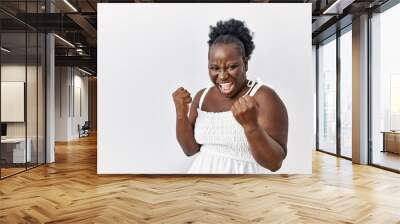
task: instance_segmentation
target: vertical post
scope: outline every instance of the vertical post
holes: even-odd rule
[[[368,17],[367,13],[353,19],[352,32],[352,60],[353,64],[352,71],[352,93],[353,97],[352,104],[353,109],[352,114],[352,162],[359,164],[368,164],[368,65]]]
[[[340,85],[341,83],[341,73],[340,44],[340,39],[341,33],[339,29],[336,33],[336,152],[337,156],[341,156],[341,105],[341,95],[340,97],[341,91]]]
[[[39,164],[39,31],[36,31],[36,162],[35,166],[38,166]],[[36,13],[39,13],[39,4],[38,0],[36,2]],[[37,24],[39,22],[38,19],[36,20]]]
[[[24,113],[25,133],[25,169],[26,171],[28,167],[27,165],[28,157],[27,153],[28,149],[28,143],[27,138],[28,132],[28,128],[27,109],[28,111],[27,104],[27,98],[28,94],[27,93],[28,87],[27,83],[28,85],[28,25],[29,24],[25,23],[25,76],[24,95]],[[25,2],[25,21],[27,21],[27,15],[28,11],[27,4],[28,4],[27,0]]]
[[[46,36],[46,163],[51,163],[55,161],[55,146],[54,142],[55,130],[55,48],[54,33],[47,33]],[[54,7],[50,1],[46,1],[46,9],[49,13],[54,11]]]
[[[316,45],[316,67],[315,65],[316,73],[316,110],[316,149],[319,149],[319,45]]]
[[[367,30],[368,28],[367,35],[368,33],[367,39],[368,49],[367,53],[368,71],[367,81],[368,85],[367,89],[368,99],[368,122],[367,128],[368,130],[368,145],[367,160],[368,164],[372,164],[373,163],[372,132],[372,79],[372,63],[371,59],[372,51],[372,33],[371,24],[372,12],[368,12],[367,25]]]
[[[1,71],[2,65],[1,49],[0,52],[0,129],[1,127],[2,122],[1,117],[1,113],[2,109],[1,104],[1,85],[2,75]],[[2,172],[1,174],[2,168],[2,163],[1,161],[2,161],[1,157],[2,158],[1,154],[2,150],[1,144],[0,142],[0,179],[2,179]],[[2,47],[2,34],[1,29],[2,31],[1,27],[2,29],[2,23],[0,23],[0,47]],[[0,135],[1,137],[1,132]]]

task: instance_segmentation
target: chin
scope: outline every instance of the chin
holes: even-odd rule
[[[229,98],[233,98],[240,92],[235,89],[231,92],[227,93],[221,92],[221,89],[220,92],[224,97]]]

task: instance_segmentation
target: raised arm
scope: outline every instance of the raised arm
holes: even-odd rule
[[[176,111],[176,137],[180,145],[184,152],[188,156],[192,156],[200,150],[200,144],[197,143],[194,136],[194,127],[197,116],[197,109],[201,94],[204,90],[199,91],[196,95],[192,101],[192,99],[188,91],[182,87],[179,87],[172,95],[174,100]],[[190,109],[188,108],[190,103]]]
[[[262,166],[272,171],[276,171],[279,170],[287,153],[288,119],[287,111],[284,104],[274,90],[266,86],[262,86],[254,97],[250,96],[241,97],[232,107],[232,111],[236,119],[242,126],[248,141],[250,145],[252,154],[256,161]]]

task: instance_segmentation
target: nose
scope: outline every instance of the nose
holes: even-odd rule
[[[218,78],[221,80],[223,80],[227,79],[229,75],[228,76],[228,72],[224,69],[221,69],[218,74]]]

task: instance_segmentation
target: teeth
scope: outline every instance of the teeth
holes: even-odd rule
[[[232,84],[234,83],[230,82],[228,83],[220,83],[221,88],[223,92],[229,92],[232,87]]]
[[[221,87],[226,88],[227,88],[233,83],[221,83]]]

